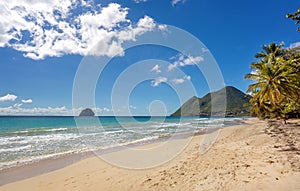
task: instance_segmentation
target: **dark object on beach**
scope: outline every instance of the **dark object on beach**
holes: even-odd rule
[[[95,113],[91,110],[93,109],[87,108],[83,110],[82,110],[80,114],[78,115],[81,116],[95,116]]]

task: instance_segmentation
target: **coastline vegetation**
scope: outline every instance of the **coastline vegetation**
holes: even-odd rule
[[[252,96],[250,100],[250,113],[261,118],[282,118],[286,124],[286,119],[294,117],[299,118],[300,114],[300,47],[285,49],[283,43],[278,44],[274,43],[267,45],[263,45],[262,51],[254,56],[260,61],[250,64],[252,72],[245,75],[245,78],[257,82],[248,86],[248,91]]]
[[[254,56],[260,61],[255,62],[250,65],[252,72],[248,74],[246,74],[244,78],[250,80],[257,82],[248,86],[248,91],[252,96],[249,102],[250,104],[250,113],[261,118],[281,118],[286,125],[286,120],[290,118],[300,118],[300,46],[285,48],[283,43],[277,44],[274,42],[267,45],[263,45],[262,50]],[[296,21],[296,25],[300,24],[300,6],[297,11],[291,14],[287,14],[286,17]],[[300,28],[298,28],[298,32],[300,32]]]
[[[286,17],[291,19],[297,22],[295,22],[296,25],[300,24],[300,8],[299,6],[298,10],[291,14],[287,14]],[[300,32],[300,27],[298,27],[298,32]]]

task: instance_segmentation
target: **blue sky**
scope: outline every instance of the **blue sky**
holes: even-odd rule
[[[262,45],[274,42],[284,42],[286,47],[295,46],[300,44],[299,34],[293,21],[285,18],[285,14],[295,12],[300,4],[296,1],[276,0],[254,0],[248,1],[228,0],[224,1],[210,0],[154,0],[84,1],[66,0],[62,3],[58,0],[45,0],[39,1],[23,0],[22,4],[17,1],[0,2],[0,56],[0,115],[72,115],[72,95],[74,79],[79,66],[85,56],[94,55],[112,58],[103,71],[97,82],[95,92],[95,109],[98,115],[114,115],[113,111],[121,115],[129,111],[134,115],[169,114],[175,111],[181,104],[177,93],[170,85],[181,88],[185,93],[181,99],[185,100],[192,96],[193,92],[186,93],[184,87],[192,84],[196,91],[195,94],[200,97],[211,91],[204,76],[195,65],[207,62],[207,57],[214,57],[222,73],[226,85],[231,85],[245,91],[251,82],[244,80],[243,76],[250,71],[249,64],[255,61],[254,55],[261,50]],[[124,49],[125,45],[154,30],[168,31],[168,25],[174,26],[186,31],[201,41],[205,46],[200,55],[192,55],[186,51],[184,55],[177,51],[164,47],[149,45],[132,48],[128,50]],[[134,76],[145,71],[154,75],[153,79],[148,79],[135,86],[128,96],[118,92],[116,104],[113,109],[111,104],[112,88],[121,74],[136,63],[146,59],[154,59],[169,62],[165,64],[154,61],[145,64],[130,75]],[[170,74],[171,67],[179,69],[182,73]],[[94,43],[100,38],[103,43],[99,46]],[[79,112],[81,108],[75,108],[75,114]],[[129,100],[125,103],[119,100]]]

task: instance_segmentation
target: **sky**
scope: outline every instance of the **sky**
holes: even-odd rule
[[[224,1],[210,0],[118,0],[114,1],[102,0],[13,0],[0,2],[0,115],[77,115],[84,107],[90,107],[99,115],[169,115],[179,108],[182,103],[194,95],[201,97],[211,91],[217,90],[212,83],[222,77],[222,85],[234,86],[245,93],[250,82],[242,77],[251,71],[249,65],[256,60],[253,56],[259,52],[264,44],[285,42],[285,48],[300,46],[300,40],[297,28],[293,21],[285,18],[285,14],[295,12],[298,8],[300,2],[281,0],[228,0]],[[154,44],[145,44],[128,48],[128,44],[141,42],[140,39],[152,40],[151,34],[155,32],[165,38],[176,33],[177,28],[195,40],[190,42],[182,35],[172,39],[170,43],[180,44],[182,51],[167,46]],[[78,90],[81,97],[89,99],[86,104],[77,102],[74,90]],[[77,88],[78,76],[91,88],[85,92],[85,87]],[[220,73],[216,72],[207,73],[200,68],[206,66],[219,69]],[[84,67],[95,64],[96,68],[89,67],[85,72]],[[106,63],[100,62],[102,57],[110,61]]]

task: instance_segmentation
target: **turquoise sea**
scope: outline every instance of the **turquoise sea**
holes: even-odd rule
[[[36,117],[28,116],[24,117],[20,116],[0,116],[0,170],[11,167],[39,161],[44,159],[53,158],[69,154],[112,148],[120,146],[125,146],[133,143],[142,144],[155,141],[163,137],[167,137],[171,135],[186,133],[192,133],[203,128],[220,127],[239,124],[239,118],[216,118],[194,117],[101,117],[44,117],[40,116]]]

